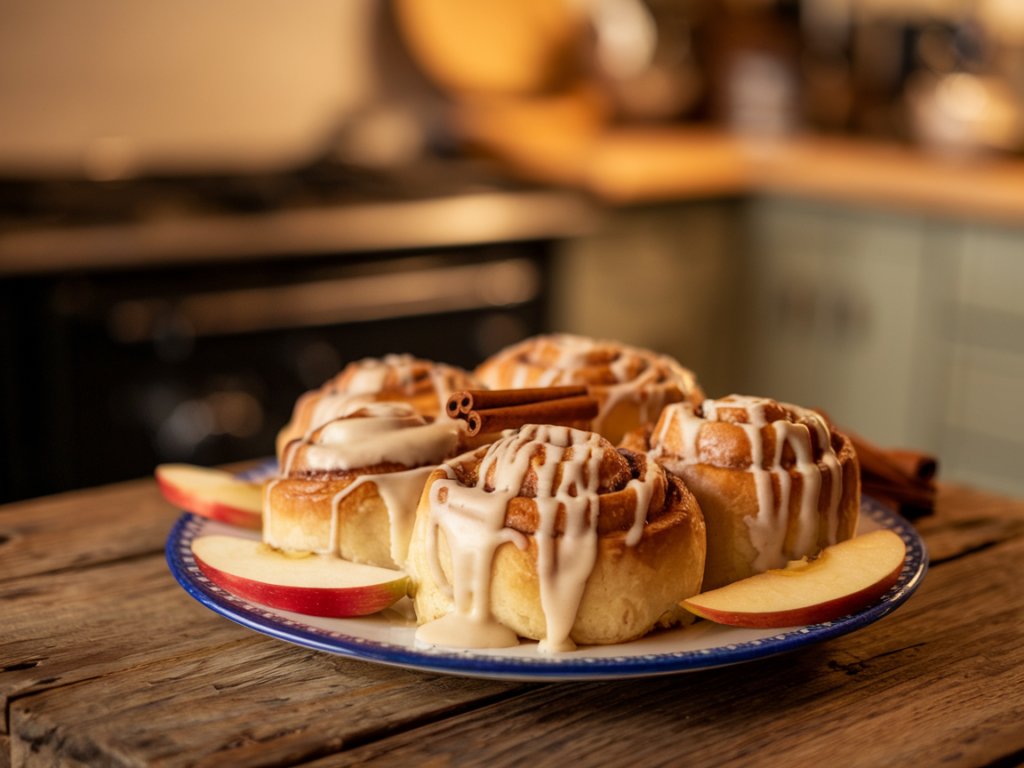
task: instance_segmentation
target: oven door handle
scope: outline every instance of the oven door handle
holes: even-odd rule
[[[537,298],[542,280],[537,265],[528,259],[517,258],[478,264],[424,268],[260,288],[189,294],[174,300],[162,298],[124,300],[114,305],[107,316],[110,336],[126,344],[153,339],[167,324],[167,317],[173,317],[175,329],[197,337],[246,333],[278,329],[338,324],[519,305]]]

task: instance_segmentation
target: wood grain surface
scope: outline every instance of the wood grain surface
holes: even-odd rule
[[[120,673],[108,681],[109,706],[98,707],[92,686],[78,686],[17,701],[11,710],[15,765],[30,758],[44,764],[56,763],[66,751],[87,762],[94,755],[127,753],[140,765],[183,766],[242,766],[287,765],[369,742],[506,697],[525,686],[501,682],[451,678],[374,665],[297,647],[249,633],[243,640],[162,660]]]
[[[517,766],[526,753],[535,768],[577,765],[678,765],[685,755],[686,765],[746,766],[754,762],[770,765],[795,764],[856,766],[987,765],[1009,753],[1024,757],[1024,595],[1024,541],[1017,540],[979,566],[962,559],[935,570],[905,607],[865,630],[791,654],[722,669],[630,682],[561,684],[534,691],[502,706],[485,709],[318,761],[316,767],[425,762],[440,765]]]
[[[919,591],[895,613],[861,631],[782,656],[722,669],[629,681],[529,684],[476,680],[391,668],[289,645],[242,628],[199,605],[177,585],[164,563],[163,545],[178,512],[162,501],[150,480],[0,507],[0,697],[6,713],[0,733],[0,766],[409,765],[692,765],[776,765],[796,759],[836,766],[1010,766],[1024,759],[1024,502],[944,484],[935,514],[915,522],[931,552],[932,566]]]
[[[84,567],[162,551],[169,530],[181,512],[166,502],[154,489],[153,481],[140,480],[0,506],[0,583],[16,577]]]

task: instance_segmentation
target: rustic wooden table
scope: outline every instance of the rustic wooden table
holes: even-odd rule
[[[836,766],[1011,766],[1024,762],[1024,502],[943,485],[935,514],[916,523],[930,549],[932,566],[919,591],[899,610],[861,631],[781,656],[726,668],[621,682],[517,683],[458,678],[386,667],[297,647],[247,630],[197,604],[171,577],[162,550],[178,511],[162,500],[153,481],[143,480],[0,507],[0,695],[6,715],[0,725],[0,766],[243,766],[388,764],[565,766],[570,765],[782,765],[798,761]]]

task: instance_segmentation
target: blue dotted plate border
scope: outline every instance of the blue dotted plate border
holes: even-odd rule
[[[910,523],[869,497],[862,498],[861,515],[900,535],[907,547],[907,558],[896,584],[873,605],[854,614],[822,624],[787,629],[772,637],[702,649],[635,656],[596,657],[573,655],[503,656],[392,644],[312,626],[282,615],[273,609],[241,599],[213,584],[200,573],[191,552],[190,543],[210,521],[191,513],[184,513],[171,531],[165,549],[169,569],[188,594],[213,611],[255,631],[306,647],[363,660],[431,672],[509,680],[534,681],[622,679],[698,670],[750,661],[802,648],[858,630],[884,617],[906,601],[920,585],[928,566],[928,555],[924,542]]]

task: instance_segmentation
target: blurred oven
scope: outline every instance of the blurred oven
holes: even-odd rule
[[[16,5],[0,33],[0,61],[20,78],[0,78],[0,98],[11,118],[0,127],[0,502],[146,475],[160,462],[222,463],[268,455],[300,392],[317,386],[351,360],[398,351],[469,367],[502,345],[544,329],[552,240],[588,229],[589,202],[508,180],[484,163],[460,156],[447,117],[447,102],[408,59],[386,2],[317,0],[297,9],[264,2],[157,4],[143,8],[113,0],[76,11],[46,0]]]
[[[544,240],[380,253],[306,257],[54,276],[22,276],[0,280],[0,320],[5,364],[0,375],[0,406],[4,421],[0,483],[0,502],[146,475],[157,463],[179,461],[209,465],[271,455],[277,430],[288,420],[297,395],[320,384],[351,360],[401,351],[470,368],[503,345],[544,329],[550,246]]]

